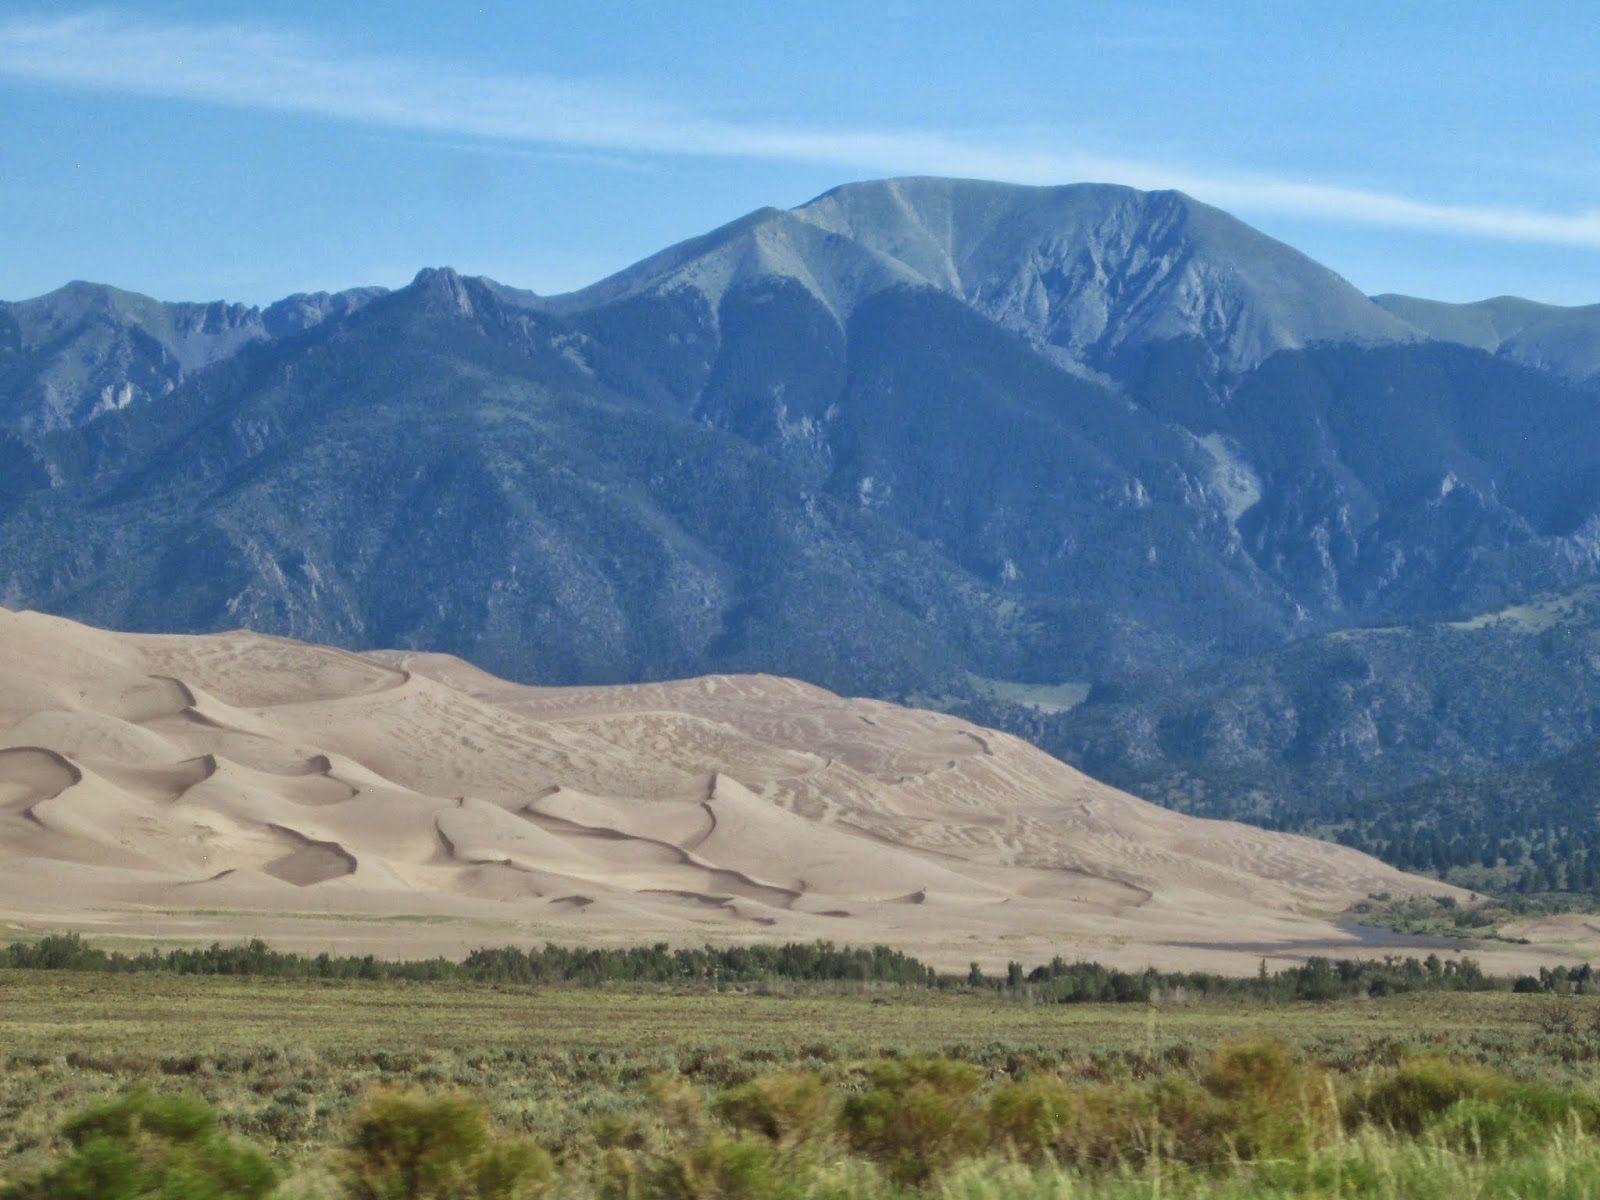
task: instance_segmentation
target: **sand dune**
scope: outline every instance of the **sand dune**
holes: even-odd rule
[[[0,916],[17,928],[69,928],[164,942],[260,934],[286,945],[399,954],[456,953],[484,943],[788,940],[886,941],[948,966],[1063,956],[1252,971],[1260,958],[1394,950],[1405,940],[1369,941],[1334,918],[1367,893],[1434,888],[1343,847],[1174,814],[1102,785],[1013,738],[947,716],[839,697],[791,679],[723,676],[630,687],[552,689],[513,685],[446,656],[392,653],[360,655],[241,632],[205,637],[114,635],[43,615],[0,611]],[[1530,960],[1538,947],[1498,953]]]

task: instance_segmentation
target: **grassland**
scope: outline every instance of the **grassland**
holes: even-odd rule
[[[859,1089],[875,1063],[923,1054],[958,1060],[977,1068],[986,1084],[1039,1074],[1090,1085],[1200,1074],[1216,1046],[1270,1037],[1345,1081],[1398,1064],[1418,1052],[1446,1053],[1519,1079],[1583,1085],[1600,1062],[1600,1011],[1592,998],[1481,993],[1428,993],[1312,1005],[1214,1001],[1185,1005],[1037,1005],[1003,997],[844,986],[733,992],[507,987],[465,983],[335,982],[7,970],[0,979],[0,1170],[20,1177],[61,1151],[57,1131],[72,1112],[135,1087],[200,1095],[222,1114],[225,1129],[267,1148],[293,1179],[313,1181],[363,1098],[383,1087],[466,1092],[485,1101],[497,1124],[553,1148],[592,1143],[596,1126],[652,1120],[648,1080],[667,1076],[714,1094],[757,1077],[791,1069],[813,1072],[844,1094]],[[941,1187],[978,1186],[958,1170]]]

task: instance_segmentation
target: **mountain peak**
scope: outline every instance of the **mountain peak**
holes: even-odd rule
[[[424,268],[417,273],[411,285],[412,290],[453,312],[466,317],[474,316],[476,310],[470,285],[482,281],[465,279],[454,268],[446,267]]]
[[[461,277],[455,269],[449,266],[425,267],[420,269],[413,278],[412,287],[451,286],[460,281]]]
[[[1385,312],[1331,270],[1221,211],[1174,190],[1146,191],[1104,182],[1030,186],[970,180],[912,177],[843,185],[798,208],[796,215],[900,261],[1001,323],[1080,362],[1100,362],[1126,345],[1198,337],[1229,368],[1252,366],[1275,351],[1327,340],[1387,341],[1414,337],[1406,323]]]
[[[1098,367],[1126,347],[1169,340],[1199,340],[1223,369],[1246,369],[1275,352],[1323,341],[1375,342],[1416,339],[1417,331],[1331,271],[1236,219],[1175,190],[1145,191],[1105,182],[1034,186],[965,179],[906,177],[843,184],[790,211],[763,208],[708,234],[674,246],[589,288],[547,302],[555,311],[584,312],[637,296],[687,289],[702,294],[714,316],[729,288],[752,279],[775,276],[799,282],[843,323],[861,300],[888,287],[909,284],[943,291],[1068,362]]]
[[[588,311],[643,295],[661,295],[685,289],[702,295],[715,315],[725,294],[739,285],[760,279],[783,278],[797,281],[843,322],[861,298],[896,284],[922,285],[928,283],[906,264],[826,231],[796,212],[768,207],[756,210],[702,236],[675,245],[583,290],[544,302],[553,311],[570,313]]]

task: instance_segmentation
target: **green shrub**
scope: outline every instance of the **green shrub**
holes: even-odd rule
[[[1573,1088],[1541,1083],[1504,1082],[1493,1097],[1475,1096],[1459,1099],[1423,1120],[1422,1130],[1455,1152],[1492,1157],[1533,1152],[1561,1135],[1592,1135],[1600,1126],[1600,1102],[1592,1094]]]
[[[681,1137],[697,1137],[704,1129],[706,1116],[704,1097],[700,1089],[690,1081],[674,1075],[655,1075],[646,1081],[646,1089],[664,1126],[671,1134]]]
[[[1351,1123],[1365,1122],[1415,1137],[1453,1105],[1463,1101],[1499,1102],[1505,1098],[1511,1085],[1505,1078],[1483,1068],[1460,1063],[1442,1056],[1416,1056],[1372,1082],[1351,1109],[1348,1118]]]
[[[1081,1120],[1085,1097],[1082,1089],[1074,1090],[1056,1077],[1037,1075],[1025,1080],[1002,1082],[993,1091],[984,1112],[990,1144],[997,1150],[1033,1163],[1045,1160],[1065,1161],[1070,1157],[1062,1153],[1062,1134]]]
[[[985,1113],[991,1146],[1031,1162],[1051,1162],[1085,1168],[1143,1164],[1156,1159],[1199,1165],[1272,1157],[1302,1158],[1332,1135],[1337,1126],[1336,1106],[1326,1073],[1299,1061],[1275,1043],[1251,1043],[1218,1050],[1200,1081],[1169,1073],[1148,1084],[1099,1085],[1073,1088],[1049,1076],[1000,1085],[992,1093]]]
[[[832,1104],[829,1091],[815,1075],[767,1075],[730,1089],[715,1100],[715,1113],[736,1130],[733,1134],[709,1121],[704,1096],[697,1086],[677,1075],[656,1075],[645,1083],[654,1105],[656,1122],[652,1136],[641,1133],[629,1139],[609,1139],[610,1148],[598,1163],[592,1179],[602,1200],[765,1200],[790,1194],[801,1174],[802,1151],[815,1146],[827,1133]]]
[[[399,1093],[383,1093],[372,1098],[354,1118],[344,1157],[342,1175],[345,1195],[352,1200],[525,1200],[541,1193],[553,1176],[553,1162],[544,1150],[522,1140],[494,1138],[484,1107],[464,1097],[451,1095],[429,1098]]]
[[[1526,1112],[1508,1104],[1485,1100],[1469,1099],[1457,1102],[1430,1120],[1429,1127],[1443,1145],[1457,1152],[1496,1157],[1523,1152],[1549,1136],[1550,1128],[1532,1120]]]
[[[1324,1071],[1297,1058],[1279,1042],[1259,1041],[1224,1047],[1217,1051],[1202,1081],[1207,1091],[1221,1102],[1217,1124],[1230,1156],[1249,1160],[1272,1157],[1304,1158],[1312,1149],[1326,1141],[1337,1129],[1338,1113],[1331,1078]]]
[[[197,1099],[137,1092],[88,1111],[68,1123],[62,1131],[71,1148],[65,1160],[35,1178],[5,1189],[4,1200],[260,1200],[277,1184],[276,1173],[266,1156],[254,1148],[221,1135],[213,1110]]]
[[[783,1196],[798,1184],[793,1172],[780,1164],[773,1142],[749,1135],[731,1137],[713,1130],[666,1157],[651,1178],[650,1196],[664,1200],[763,1200]]]
[[[991,1096],[986,1113],[991,1143],[996,1150],[1036,1163],[1053,1163],[1086,1169],[1141,1164],[1155,1158],[1169,1158],[1175,1135],[1187,1145],[1196,1143],[1195,1130],[1209,1127],[1214,1100],[1191,1080],[1171,1075],[1148,1085],[1097,1084],[1074,1088],[1052,1078],[1036,1078],[1017,1084],[1001,1084]]]
[[[736,1129],[756,1135],[785,1150],[805,1149],[821,1143],[831,1130],[834,1106],[831,1092],[816,1074],[799,1072],[763,1076],[720,1094],[714,1105],[717,1115]]]
[[[975,1096],[982,1080],[978,1070],[964,1063],[940,1059],[917,1058],[879,1063],[869,1070],[867,1091],[847,1098],[841,1110],[840,1125],[851,1148],[882,1163],[895,1181],[920,1184],[964,1154],[970,1153],[983,1143],[985,1131]]]
[[[63,1135],[72,1146],[80,1146],[93,1139],[127,1140],[142,1133],[177,1144],[190,1145],[205,1143],[215,1138],[218,1131],[218,1117],[206,1102],[193,1097],[177,1095],[157,1095],[138,1090],[108,1104],[95,1107],[69,1120],[63,1128]]]

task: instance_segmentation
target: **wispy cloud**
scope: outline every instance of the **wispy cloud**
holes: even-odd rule
[[[871,172],[958,175],[1037,183],[1100,179],[1149,188],[1178,188],[1213,203],[1237,210],[1509,240],[1600,248],[1600,210],[1566,214],[1526,209],[1430,202],[1393,193],[1238,173],[1197,172],[1153,163],[925,131],[802,127],[723,117],[711,112],[588,82],[544,76],[479,75],[437,63],[354,55],[294,33],[247,25],[159,24],[92,12],[64,18],[18,18],[0,22],[0,75],[46,84],[302,114],[503,143],[629,154],[741,157],[825,164]]]

